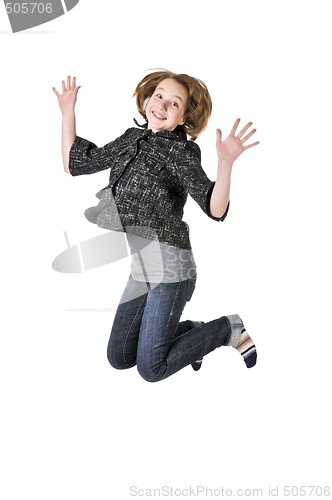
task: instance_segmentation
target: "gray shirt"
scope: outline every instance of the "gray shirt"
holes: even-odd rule
[[[157,240],[150,240],[132,233],[127,233],[127,239],[131,254],[131,273],[133,278],[139,281],[154,283],[172,283],[186,280],[196,276],[196,265],[192,251],[186,249],[182,249]]]

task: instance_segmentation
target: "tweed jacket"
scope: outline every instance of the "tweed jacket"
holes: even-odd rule
[[[92,174],[110,168],[109,184],[95,195],[100,199],[98,206],[86,209],[85,215],[88,220],[103,228],[120,231],[133,232],[147,239],[155,239],[180,248],[191,249],[188,225],[182,220],[184,207],[189,193],[207,215],[218,222],[224,220],[228,211],[220,218],[213,217],[210,212],[210,198],[214,184],[206,175],[201,165],[201,155],[199,145],[187,139],[185,132],[180,128],[170,131],[153,132],[149,129],[132,127],[126,130],[124,134],[102,147],[97,147],[94,143],[77,136],[71,148],[69,156],[69,170],[72,175]]]

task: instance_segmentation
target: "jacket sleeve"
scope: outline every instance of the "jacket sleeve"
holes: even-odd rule
[[[199,146],[195,143],[191,141],[185,142],[185,150],[182,158],[177,167],[177,172],[181,183],[184,188],[199,205],[205,214],[209,216],[212,219],[218,221],[223,221],[227,215],[229,207],[229,202],[225,212],[222,217],[215,217],[211,214],[210,207],[210,202],[212,193],[215,183],[208,178],[201,165],[201,152]]]
[[[71,175],[75,176],[77,175],[92,174],[112,167],[116,158],[118,148],[123,136],[120,137],[102,147],[97,147],[94,143],[80,137],[76,136],[69,153],[69,162],[68,167]]]

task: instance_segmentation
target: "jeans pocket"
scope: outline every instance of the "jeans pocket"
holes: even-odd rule
[[[195,289],[196,283],[196,276],[187,280],[187,301],[190,301],[192,297],[193,293]]]

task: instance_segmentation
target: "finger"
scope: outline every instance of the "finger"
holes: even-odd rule
[[[261,142],[257,141],[256,142],[246,146],[243,146],[244,150],[251,148],[259,144]]]
[[[247,123],[245,127],[243,127],[243,130],[242,128],[240,132],[239,132],[237,137],[241,139],[241,138],[245,133],[252,125],[252,122],[248,122],[250,123]]]
[[[74,88],[76,87],[76,78],[74,75],[72,83]]]
[[[57,97],[60,97],[60,95],[55,88],[56,87],[52,87],[53,92],[55,93]]]
[[[256,129],[253,129],[253,130],[249,132],[246,136],[241,139],[242,144],[248,140],[256,131]]]
[[[78,86],[76,87],[75,87],[73,91],[76,98],[79,89],[82,87]]]
[[[222,141],[222,133],[220,129],[217,129],[216,132],[216,142],[218,143]]]
[[[237,118],[231,130],[230,135],[235,135],[235,133],[240,122],[240,118]]]
[[[71,77],[69,76],[67,76],[67,88],[70,89],[71,87]]]
[[[63,79],[62,84],[62,92],[63,94],[66,90],[65,82]]]

